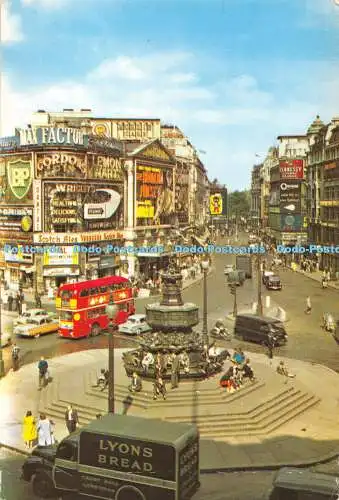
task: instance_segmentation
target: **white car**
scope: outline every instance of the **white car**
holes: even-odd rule
[[[227,264],[224,269],[224,274],[227,275],[233,271],[234,271],[234,266],[231,264]]]
[[[34,337],[38,338],[42,335],[52,333],[58,331],[59,327],[59,322],[50,318],[40,317],[42,318],[31,320],[30,323],[25,324],[16,326],[13,330],[13,334],[24,337]]]
[[[34,308],[35,309],[30,309],[26,311],[16,319],[13,323],[14,326],[30,323],[33,320],[42,318],[46,318],[50,317],[50,315],[46,310],[42,309]]]
[[[146,320],[146,316],[143,314],[135,314],[130,316],[126,322],[118,326],[119,333],[122,333],[130,335],[138,335],[145,332],[151,331],[151,327],[147,324]]]
[[[11,343],[11,335],[8,333],[2,332],[1,335],[1,348],[9,346]]]

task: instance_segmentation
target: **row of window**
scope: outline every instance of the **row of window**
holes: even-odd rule
[[[84,289],[79,293],[80,297],[84,297],[93,296],[105,293],[109,293],[131,288],[131,282],[125,282],[127,283],[114,284],[106,286],[89,288]],[[71,299],[74,295],[74,292],[70,290],[63,290],[60,294],[61,298],[67,300]]]
[[[105,307],[98,307],[100,308],[91,309],[84,313],[82,313],[82,320],[88,319],[92,319],[97,318],[106,314]],[[64,321],[73,321],[73,317],[74,313],[73,312],[65,311],[61,311],[60,314],[60,319]],[[129,304],[130,303],[126,302],[125,303],[117,304],[118,310],[119,311],[128,312],[129,310]]]

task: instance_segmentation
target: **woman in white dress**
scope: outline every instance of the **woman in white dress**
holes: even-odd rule
[[[46,416],[44,413],[40,414],[40,418],[37,425],[38,435],[38,446],[47,446],[52,445],[54,440],[53,441],[52,423]]]

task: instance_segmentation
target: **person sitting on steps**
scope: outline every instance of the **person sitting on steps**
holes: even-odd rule
[[[153,385],[153,399],[156,400],[159,394],[160,395],[161,394],[162,395],[164,400],[166,400],[166,393],[167,393],[165,384],[162,378],[160,377],[158,377],[155,381]]]
[[[294,378],[295,376],[295,374],[290,374],[285,364],[284,365],[284,361],[280,361],[279,365],[277,367],[277,373],[286,377]]]
[[[92,387],[101,387],[101,391],[104,391],[108,385],[109,383],[109,371],[104,369],[100,369],[100,374],[97,380],[97,384]]]

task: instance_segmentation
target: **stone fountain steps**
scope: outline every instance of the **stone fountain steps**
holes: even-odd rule
[[[236,415],[227,413],[199,416],[195,419],[202,437],[215,438],[220,438],[236,436],[247,436],[262,435],[273,432],[303,413],[312,408],[320,402],[319,398],[306,392],[298,391],[292,391],[288,394],[281,395],[272,400],[262,403],[260,409],[255,409],[244,416]],[[182,417],[178,415],[177,417],[167,417],[164,419],[174,422],[190,422],[193,418]]]
[[[180,386],[176,389],[172,390],[168,389],[166,400],[163,400],[162,396],[158,396],[158,400],[153,400],[153,388],[149,386],[139,393],[135,393],[131,394],[126,386],[115,384],[115,398],[117,402],[124,403],[127,398],[132,400],[133,407],[137,407],[145,409],[150,408],[181,408],[184,406],[191,405],[200,401],[205,405],[217,405],[231,402],[243,398],[249,394],[266,386],[264,382],[257,380],[252,383],[250,382],[240,388],[237,392],[230,394],[226,390],[215,386],[203,391],[181,391]],[[99,400],[107,401],[107,390],[102,391],[91,388],[86,390],[86,395]]]

